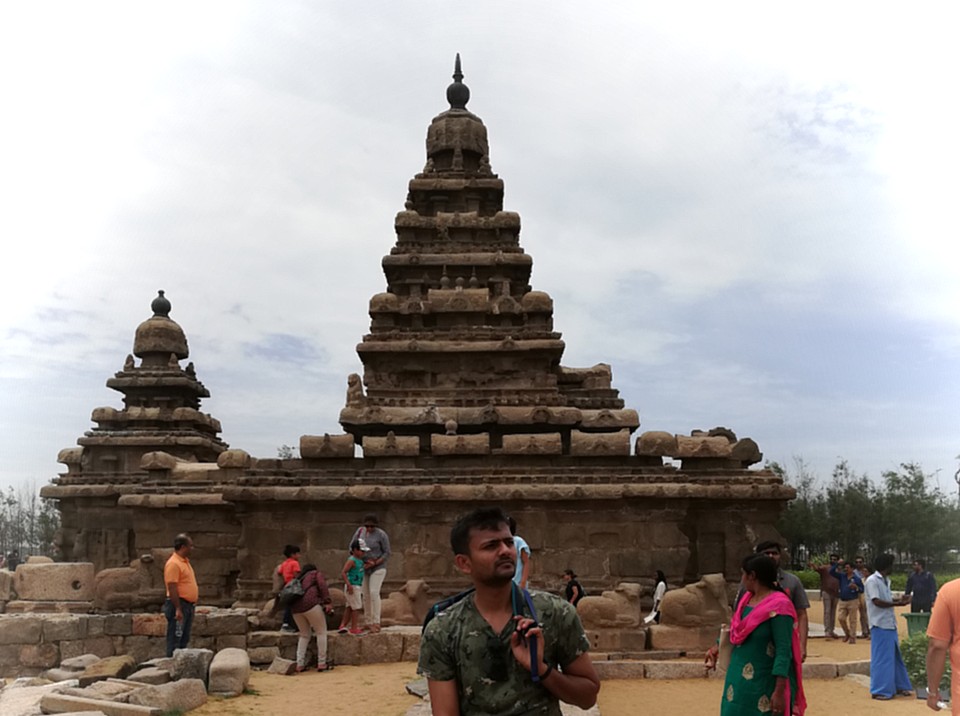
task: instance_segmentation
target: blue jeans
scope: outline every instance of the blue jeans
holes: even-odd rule
[[[182,599],[180,601],[181,609],[183,616],[181,637],[177,637],[176,632],[177,625],[176,616],[176,610],[172,602],[168,599],[164,604],[163,610],[167,620],[166,645],[166,657],[172,657],[175,649],[187,648],[195,609],[195,605]]]

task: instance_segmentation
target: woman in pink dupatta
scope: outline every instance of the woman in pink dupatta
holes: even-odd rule
[[[731,623],[730,638],[733,648],[726,678],[721,706],[721,716],[744,716],[758,714],[770,714],[788,716],[803,716],[806,706],[802,685],[802,661],[799,638],[796,628],[797,614],[789,598],[777,585],[777,567],[772,559],[762,554],[755,554],[745,558],[742,565],[743,583],[746,591],[736,608]]]

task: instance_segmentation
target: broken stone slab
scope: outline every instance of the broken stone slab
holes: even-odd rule
[[[95,699],[53,693],[44,695],[40,702],[40,709],[47,714],[60,714],[80,711],[86,713],[99,711],[106,716],[161,716],[162,710],[158,708],[131,704],[106,701]]]
[[[18,679],[0,691],[0,713],[4,716],[34,716],[40,712],[40,702],[44,695],[61,691],[65,688],[78,685],[76,680],[52,684],[34,685],[30,683],[33,679]]]
[[[170,682],[172,679],[170,672],[164,669],[153,667],[142,668],[132,674],[128,678],[129,681],[150,685],[161,685]]]
[[[217,652],[214,656],[209,669],[209,693],[231,697],[241,695],[246,688],[250,678],[251,664],[249,656],[245,650],[237,648],[228,648]]]
[[[295,661],[276,656],[267,671],[272,674],[289,675],[295,673],[297,665]]]
[[[85,654],[62,660],[59,668],[73,671],[81,671],[101,660],[101,657],[94,654]]]
[[[133,673],[136,668],[136,661],[129,654],[104,658],[92,664],[77,676],[80,687],[85,687],[97,681],[113,678],[122,679]]]
[[[51,668],[44,672],[41,677],[55,683],[62,682],[76,678],[78,671],[59,668]]]
[[[426,697],[429,692],[426,678],[421,678],[407,683],[405,687],[407,692],[412,695],[422,699]]]
[[[212,650],[206,649],[176,649],[173,656],[174,664],[172,675],[175,680],[192,679],[198,679],[206,684],[208,679],[209,667],[214,655]]]
[[[19,599],[9,602],[4,606],[7,614],[25,614],[40,613],[44,614],[57,613],[63,613],[86,614],[93,610],[94,605],[93,601],[78,601],[30,600]]]
[[[207,700],[207,691],[204,683],[201,679],[188,678],[162,685],[154,686],[145,686],[130,694],[128,704],[155,708],[162,712],[187,712],[204,704]]]
[[[164,670],[172,674],[175,662],[175,660],[171,657],[161,657],[148,660],[140,663],[140,668],[156,668]]]
[[[92,601],[95,595],[95,568],[93,563],[84,562],[72,563],[54,563],[30,563],[19,566],[16,573],[14,586],[20,601]]]
[[[713,672],[707,672],[703,663],[695,662],[649,662],[644,665],[644,673],[646,679],[670,679],[703,678]]]

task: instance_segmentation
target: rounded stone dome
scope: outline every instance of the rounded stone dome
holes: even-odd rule
[[[133,351],[136,356],[142,359],[150,355],[161,355],[167,357],[171,354],[176,355],[178,359],[186,359],[189,355],[187,340],[181,327],[168,316],[171,305],[161,289],[151,305],[154,315],[139,325],[136,330]]]
[[[393,293],[386,292],[374,295],[370,300],[369,305],[369,312],[395,312],[399,310],[399,298]]]
[[[540,291],[530,291],[521,298],[521,306],[524,311],[531,312],[552,312],[553,308],[553,300],[546,292]]]

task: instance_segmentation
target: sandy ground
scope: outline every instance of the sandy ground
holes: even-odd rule
[[[405,693],[404,684],[417,677],[413,662],[364,666],[340,666],[328,673],[308,672],[287,678],[256,671],[251,682],[251,693],[235,699],[212,699],[207,705],[190,713],[199,716],[254,716],[295,714],[305,710],[320,709],[343,716],[402,716],[418,699]],[[723,681],[715,678],[672,680],[612,680],[603,682],[599,700],[602,716],[634,716],[641,713],[691,714],[718,713]],[[893,716],[930,713],[923,702],[914,698],[898,698],[889,702],[872,701],[866,686],[848,679],[808,680],[805,685],[809,715],[842,712],[846,716]],[[814,638],[808,644],[808,659],[812,661],[853,661],[869,659],[870,641],[860,640],[854,645]],[[810,616],[815,619],[819,616],[819,604],[814,602]],[[905,633],[905,621],[898,617],[901,628]]]

